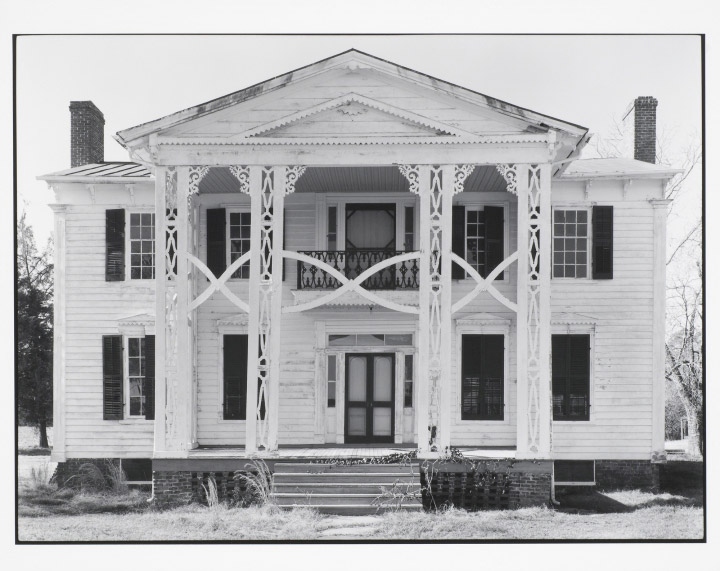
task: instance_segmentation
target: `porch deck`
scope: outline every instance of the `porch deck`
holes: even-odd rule
[[[192,450],[188,453],[188,459],[244,459],[261,457],[265,459],[276,460],[306,460],[377,457],[410,452],[416,448],[413,444],[401,445],[377,445],[367,444],[359,446],[351,444],[347,445],[329,445],[283,446],[275,453],[266,455],[260,454],[246,454],[244,447],[203,447]],[[465,457],[472,459],[514,459],[516,455],[516,449],[503,447],[460,447],[459,449]]]

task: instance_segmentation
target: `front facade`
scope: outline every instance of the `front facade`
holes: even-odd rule
[[[117,140],[128,149],[133,163],[105,163],[87,153],[70,169],[42,177],[55,192],[56,281],[55,424],[53,458],[69,465],[88,459],[152,460],[158,494],[164,474],[239,468],[238,461],[255,455],[273,461],[300,449],[332,449],[333,456],[356,447],[414,448],[420,458],[435,458],[454,446],[478,457],[529,461],[570,474],[592,467],[592,480],[647,470],[664,456],[664,303],[665,185],[676,172],[634,159],[580,160],[587,129],[508,104],[352,50],[231,95],[118,133]],[[96,117],[90,128],[102,128],[102,114],[89,102],[75,102],[75,117]]]

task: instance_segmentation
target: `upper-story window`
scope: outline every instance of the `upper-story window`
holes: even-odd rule
[[[130,229],[130,279],[154,279],[155,271],[155,217],[154,213],[129,213]]]
[[[590,234],[588,213],[588,209],[555,209],[553,213],[553,278],[587,278],[589,261],[589,238]]]
[[[228,214],[228,226],[229,230],[228,235],[228,266],[243,255],[250,251],[251,219],[250,211],[230,211]],[[249,262],[244,264],[233,274],[232,278],[248,279],[250,274],[250,267]]]
[[[452,251],[460,257],[466,260],[469,264],[481,277],[485,278],[504,260],[505,240],[505,207],[500,205],[496,206],[488,205],[454,205],[453,210],[453,222]],[[463,279],[467,278],[465,270],[456,264],[452,265],[452,279]],[[504,279],[504,271],[495,278],[499,280]]]

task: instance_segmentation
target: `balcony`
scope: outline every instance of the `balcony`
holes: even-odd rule
[[[325,263],[350,279],[354,279],[373,266],[379,263],[407,252],[381,249],[357,249],[344,251],[303,251],[299,252]],[[418,276],[419,270],[417,258],[401,262],[379,270],[361,283],[364,288],[370,290],[413,290],[418,288]],[[297,290],[330,290],[339,288],[342,284],[338,279],[326,271],[308,262],[298,261],[297,282]]]

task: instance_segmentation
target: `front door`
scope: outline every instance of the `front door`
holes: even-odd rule
[[[394,442],[394,395],[395,359],[394,354],[355,354],[347,353],[346,358],[345,442]]]

